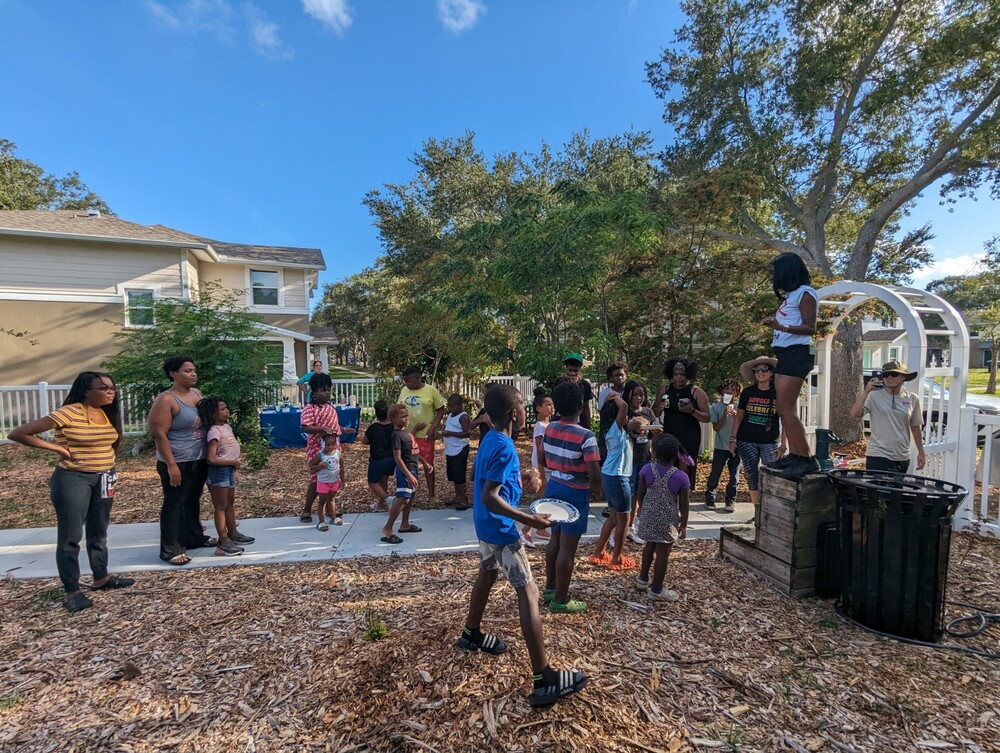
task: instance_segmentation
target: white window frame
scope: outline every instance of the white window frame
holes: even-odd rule
[[[154,305],[156,300],[160,298],[160,289],[159,285],[142,284],[119,284],[119,293],[122,297],[124,329],[148,329],[156,327],[155,314],[155,309],[153,324],[134,324],[129,321],[129,307],[128,292],[151,292]]]
[[[279,339],[263,339],[262,342],[265,348],[265,354],[268,346],[277,346],[281,348],[281,358],[280,362],[270,362],[265,358],[265,373],[269,373],[268,369],[275,366],[279,366],[282,374],[278,377],[278,381],[284,381],[286,376],[286,345],[284,341]]]
[[[247,307],[252,310],[260,309],[266,311],[284,308],[284,277],[282,268],[263,265],[246,265]],[[277,290],[277,305],[269,304],[259,304],[254,301],[252,281],[252,276],[253,272],[258,272],[275,273],[278,279]]]

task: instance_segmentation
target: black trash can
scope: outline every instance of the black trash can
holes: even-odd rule
[[[944,607],[953,514],[967,493],[963,487],[936,479],[881,471],[855,470],[834,470],[829,474],[834,483],[837,499],[837,521],[842,569],[841,606],[846,614],[864,625],[896,636],[937,643],[943,632]]]

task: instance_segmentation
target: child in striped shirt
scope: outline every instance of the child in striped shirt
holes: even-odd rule
[[[551,612],[562,613],[582,612],[588,608],[584,601],[570,599],[568,593],[577,546],[587,527],[591,494],[596,501],[602,496],[600,456],[596,436],[592,431],[579,425],[579,417],[584,407],[583,391],[577,383],[567,381],[560,384],[553,390],[552,398],[560,419],[549,424],[543,439],[545,467],[552,472],[546,488],[545,496],[565,501],[579,512],[579,517],[573,523],[553,523],[551,538],[546,551],[546,587],[543,593]]]

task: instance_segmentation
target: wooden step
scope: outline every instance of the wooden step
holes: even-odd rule
[[[753,529],[748,526],[722,527],[720,535],[720,555],[726,560],[765,579],[777,587],[781,592],[797,598],[802,598],[815,595],[815,567],[793,569],[791,565],[756,547],[753,542]]]

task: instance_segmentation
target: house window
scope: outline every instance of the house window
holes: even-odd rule
[[[983,352],[983,368],[990,368],[992,362],[993,354],[991,349],[984,349]]]
[[[279,273],[275,271],[250,270],[250,285],[253,305],[274,306],[279,306]]]
[[[151,327],[155,325],[154,293],[150,290],[125,290],[125,325],[129,327]]]
[[[871,351],[865,350],[863,353],[863,369],[867,369],[871,368],[871,358],[872,354]]]
[[[268,378],[275,381],[282,381],[284,374],[284,345],[279,342],[264,342],[265,367],[265,371]]]
[[[889,361],[899,361],[899,347],[890,347],[888,353],[889,351]]]

